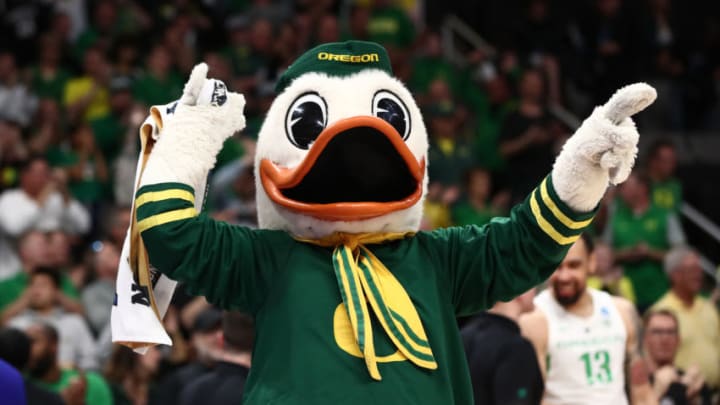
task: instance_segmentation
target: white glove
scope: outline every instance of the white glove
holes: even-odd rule
[[[185,85],[182,97],[178,101],[162,106],[155,106],[150,110],[156,124],[153,128],[153,136],[157,141],[149,157],[140,186],[168,182],[178,182],[190,185],[197,191],[202,187],[209,171],[214,167],[217,155],[221,149],[225,140],[245,127],[245,119],[243,113],[245,102],[243,95],[227,91],[225,84],[218,80],[206,79],[208,68],[204,62],[194,67],[189,79]]]
[[[559,197],[570,207],[581,212],[591,211],[597,205],[604,194],[609,182],[613,184],[620,184],[629,176],[635,161],[639,136],[635,125],[630,116],[646,108],[656,99],[657,95],[654,88],[644,83],[637,83],[620,88],[605,105],[597,107],[565,144],[554,165],[552,176],[553,185]]]

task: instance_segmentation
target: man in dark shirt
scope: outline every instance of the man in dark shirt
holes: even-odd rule
[[[488,405],[514,405],[539,404],[543,394],[544,384],[533,347],[529,341],[522,337],[517,321],[520,315],[533,309],[533,300],[535,293],[533,289],[509,302],[499,302],[487,312],[478,315],[463,328],[461,332],[469,365],[473,388],[475,404]]]
[[[520,99],[517,109],[506,117],[501,128],[499,138],[499,151],[505,162],[505,170],[502,177],[504,187],[510,188],[514,204],[522,200],[531,191],[538,182],[542,181],[543,174],[551,170],[556,153],[557,144],[564,134],[564,130],[560,124],[550,116],[547,109],[545,83],[545,79],[541,71],[530,69],[523,72],[518,89]]]
[[[0,358],[16,369],[21,373],[25,371],[29,361],[31,348],[31,340],[25,333],[17,329],[11,328],[5,328],[0,331]],[[25,397],[27,405],[62,405],[64,402],[59,395],[55,393],[40,387],[26,378],[24,378],[25,392]]]
[[[213,370],[188,385],[180,394],[180,405],[188,405],[202,403],[208,405],[227,405],[240,403],[243,393],[251,362],[251,356],[255,333],[252,318],[242,313],[234,312],[226,312],[223,316],[223,332],[222,351],[219,356],[219,360]]]

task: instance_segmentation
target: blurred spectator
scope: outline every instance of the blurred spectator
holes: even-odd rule
[[[615,263],[614,254],[611,247],[602,242],[597,242],[594,250],[596,261],[596,271],[589,277],[587,282],[589,287],[607,292],[612,295],[622,297],[633,303],[637,301],[632,283],[628,277],[624,274],[622,266]]]
[[[370,16],[370,12],[369,8],[363,5],[354,4],[351,5],[347,24],[341,36],[343,40],[369,40],[369,35],[368,28]]]
[[[421,93],[417,96],[419,104],[430,101],[425,93],[429,92],[430,84],[435,80],[442,80],[447,83],[452,92],[456,94],[461,90],[460,85],[460,73],[448,60],[444,58],[440,34],[430,31],[422,36],[421,45],[418,50],[419,55],[413,60],[413,71],[409,86],[416,92]]]
[[[45,98],[40,100],[38,109],[32,126],[30,130],[32,134],[28,142],[29,151],[32,155],[45,156],[51,166],[61,166],[65,164],[64,157],[66,153],[65,149],[69,147],[65,142],[64,135],[63,120],[59,103],[54,100],[49,98]]]
[[[121,251],[131,220],[131,209],[124,207],[115,207],[111,212],[109,221],[107,221],[108,227],[107,235],[108,239],[107,242],[112,243],[117,251]]]
[[[5,319],[11,317],[25,309],[28,304],[29,296],[28,286],[31,274],[39,269],[50,265],[52,260],[47,236],[37,231],[31,231],[21,237],[18,244],[18,250],[21,263],[16,274],[0,282],[0,315]],[[72,281],[66,274],[60,272],[60,302],[65,305],[65,311],[82,313],[82,308],[79,304],[79,293]]]
[[[625,274],[632,282],[637,298],[636,304],[642,313],[666,292],[668,287],[668,280],[662,269],[662,262],[666,252],[672,247],[685,243],[684,233],[678,219],[675,215],[653,205],[650,199],[650,181],[642,174],[635,172],[618,188],[619,198],[611,209],[610,216],[603,237],[606,243],[614,248],[616,261],[623,266]]]
[[[105,193],[108,179],[108,170],[105,158],[95,142],[95,138],[91,125],[83,124],[75,128],[71,136],[72,149],[69,158],[72,163],[67,169],[69,176],[69,189],[74,197],[88,208],[93,215],[93,224],[97,219],[97,206],[103,198]]]
[[[180,395],[180,405],[191,405],[201,403],[209,405],[231,405],[237,403],[238,398],[242,398],[245,384],[251,364],[251,359],[255,336],[254,322],[251,316],[238,312],[224,312],[222,323],[222,339],[221,350],[218,354],[218,361],[212,371],[198,378],[183,389]]]
[[[110,97],[109,101],[110,105],[110,113],[102,117],[94,119],[90,123],[97,150],[106,161],[108,166],[112,164],[120,152],[123,142],[125,133],[128,131],[130,116],[133,109],[132,86],[132,79],[128,76],[114,76],[109,82]],[[168,98],[167,102],[173,101]]]
[[[248,159],[241,159],[227,165],[217,172],[213,177],[208,198],[211,205],[216,212],[213,216],[217,219],[253,228],[257,228],[257,210],[255,196],[255,184],[253,167]]]
[[[35,42],[37,37],[45,26],[52,10],[53,2],[37,1],[7,1],[2,3],[0,10],[0,48],[4,49],[8,49],[17,56],[19,64],[24,66],[32,60]]]
[[[499,138],[503,123],[506,119],[516,108],[515,101],[512,96],[508,78],[503,74],[490,62],[484,62],[479,69],[481,73],[480,86],[473,82],[463,85],[464,98],[468,102],[471,114],[475,116],[475,152],[478,162],[484,167],[493,171],[501,169],[505,165],[499,149]]]
[[[340,31],[338,19],[334,14],[324,14],[319,20],[316,32],[316,37],[315,44],[321,44],[341,41],[340,40]]]
[[[221,350],[220,344],[222,333],[222,311],[212,307],[203,311],[195,318],[191,334],[191,340],[195,355],[195,360],[175,371],[162,380],[158,388],[160,397],[164,401],[161,403],[178,404],[180,392],[193,381],[210,371],[214,365]]]
[[[521,201],[550,171],[556,154],[555,147],[563,133],[562,129],[557,122],[552,119],[548,113],[545,98],[545,80],[542,73],[536,70],[528,70],[523,73],[519,83],[519,91],[520,99],[517,111],[507,116],[502,126],[500,134],[500,153],[506,162],[506,166],[504,183],[511,191],[513,204]]]
[[[48,265],[51,267],[55,267],[63,271],[68,269],[71,265],[71,244],[69,236],[61,231],[54,231],[47,234],[47,253]]]
[[[25,232],[32,230],[49,231],[62,230],[70,234],[82,234],[90,228],[90,219],[88,213],[79,202],[71,198],[67,189],[67,179],[63,172],[57,170],[51,173],[47,161],[40,157],[34,157],[27,160],[21,171],[19,188],[7,190],[0,195],[0,226],[4,234],[12,238],[16,238]]]
[[[112,391],[112,402],[116,405],[162,404],[171,402],[160,402],[156,396],[153,378],[158,371],[161,358],[161,352],[157,346],[150,347],[144,355],[139,355],[129,348],[118,345],[114,345],[112,354],[108,362],[104,373]]]
[[[390,53],[396,49],[403,49],[408,48],[412,45],[415,38],[415,29],[413,24],[405,10],[400,7],[396,6],[396,2],[392,0],[377,0],[372,3],[373,5],[367,24],[367,30],[370,41],[377,42],[387,47]]]
[[[164,32],[161,44],[170,54],[176,68],[186,77],[190,72],[195,63],[197,62],[198,34],[197,27],[207,24],[207,19],[200,13],[182,12],[170,21]],[[194,7],[193,1],[184,3],[189,6]],[[175,98],[179,98],[178,94]]]
[[[94,119],[102,117],[110,112],[108,85],[111,73],[111,68],[107,61],[103,52],[100,48],[89,48],[84,52],[83,61],[83,72],[81,76],[70,79],[65,86],[64,92],[63,103],[68,114],[68,120],[72,123],[88,122]]]
[[[534,345],[539,363],[545,377],[545,390],[543,403],[601,404],[653,403],[654,397],[647,376],[644,363],[639,357],[638,346],[637,313],[629,301],[587,287],[587,276],[592,273],[596,266],[592,239],[585,233],[570,248],[567,254],[549,280],[550,287],[535,298],[536,310],[522,317],[520,323],[523,333]]]
[[[96,48],[100,49],[104,52],[108,52],[118,31],[117,26],[117,8],[114,1],[108,0],[95,1],[92,17],[92,23],[87,29],[78,36],[75,43],[75,55],[78,60],[82,60],[85,56],[86,51],[91,48]]]
[[[660,140],[651,145],[648,151],[647,173],[651,183],[652,203],[657,206],[668,210],[674,213],[679,213],[682,203],[682,185],[679,180],[675,176],[675,172],[677,165],[677,154],[675,145],[670,141],[664,140]]]
[[[59,40],[68,42],[73,41],[82,33],[86,30],[88,22],[87,17],[85,0],[68,0],[61,2],[55,2],[54,9],[55,14],[50,26],[55,26],[59,16],[64,21],[60,24],[65,26],[62,31],[66,34],[57,36]]]
[[[439,182],[445,187],[451,187],[458,188],[462,181],[464,173],[476,164],[470,142],[458,133],[460,128],[456,113],[456,105],[450,100],[437,101],[429,107],[426,115],[429,125],[428,131],[430,147],[428,153],[428,160],[434,163],[428,167],[430,182]]]
[[[98,242],[93,259],[95,281],[86,286],[82,292],[82,301],[88,321],[95,332],[98,333],[106,327],[110,320],[110,308],[112,307],[115,295],[115,283],[120,256],[119,251],[113,244],[108,241]]]
[[[172,66],[173,61],[172,56],[167,48],[163,45],[155,45],[150,52],[147,58],[146,68],[146,72],[137,79],[133,84],[133,95],[135,100],[147,106],[160,105],[166,104],[179,98],[182,93],[183,80],[173,71]]]
[[[23,140],[22,133],[22,129],[19,122],[4,117],[0,114],[0,168],[2,176],[0,179],[0,191],[4,191],[8,188],[16,186],[18,182],[20,167],[27,158],[28,154],[28,148]]]
[[[644,50],[647,55],[646,68],[648,80],[657,90],[659,94],[668,95],[658,99],[648,111],[647,117],[643,117],[643,124],[647,123],[650,127],[660,129],[672,129],[676,130],[682,128],[685,120],[684,113],[685,92],[683,88],[686,84],[683,79],[686,73],[686,66],[683,60],[690,48],[678,22],[677,12],[673,12],[672,0],[649,0],[650,12],[642,23],[643,32]]]
[[[558,21],[557,16],[553,13],[552,4],[549,0],[532,0],[528,2],[524,11],[523,22],[519,27],[514,39],[514,45],[522,55],[531,65],[539,66],[543,58],[552,57],[564,51],[566,45],[565,36],[562,21]]]
[[[21,80],[20,73],[17,68],[14,54],[6,51],[0,51],[0,114],[3,119],[18,123],[21,127],[25,127],[29,125],[37,107],[38,102],[37,98],[27,87]]]
[[[461,333],[469,365],[475,403],[493,405],[508,405],[539,404],[542,398],[544,386],[543,376],[538,366],[532,344],[522,336],[518,323],[519,316],[534,309],[535,290],[532,289],[508,302],[498,302],[487,312],[479,314],[462,329]]]
[[[682,369],[689,370],[693,367],[699,367],[700,371],[708,385],[713,389],[718,389],[720,385],[720,317],[714,305],[707,299],[700,295],[703,275],[699,256],[693,249],[685,247],[678,247],[672,249],[666,256],[664,260],[664,268],[671,281],[671,289],[653,306],[653,310],[666,309],[672,311],[677,317],[679,321],[680,335],[681,340],[677,354],[675,364]]]
[[[11,328],[0,329],[0,358],[22,373],[26,400],[28,405],[63,405],[64,401],[58,394],[41,387],[31,381],[28,375],[28,364],[31,352],[31,342],[29,337],[23,332],[17,329]],[[4,391],[0,391],[4,397]]]
[[[260,20],[266,20],[275,26],[279,25],[293,15],[290,9],[290,4],[287,2],[280,2],[268,0],[252,0],[251,5],[247,13],[251,21]]]
[[[139,76],[141,72],[138,65],[141,53],[138,39],[133,37],[125,36],[115,41],[114,45],[110,52],[110,56],[113,67],[113,72],[114,78],[118,77],[131,79]],[[111,91],[114,89],[111,81]]]
[[[587,59],[586,65],[592,74],[592,83],[594,90],[593,105],[602,105],[620,86],[633,82],[637,74],[639,58],[637,44],[639,38],[638,25],[631,14],[623,12],[624,0],[594,0],[594,5],[591,9],[588,18],[582,21],[579,27],[584,47],[583,52]]]
[[[60,38],[47,35],[40,38],[39,45],[39,59],[37,65],[31,68],[30,73],[30,83],[33,93],[40,98],[48,98],[53,100],[58,103],[62,102],[66,83],[70,79],[70,75],[64,66],[61,65],[63,45]]]
[[[490,200],[492,187],[491,176],[489,172],[481,168],[473,168],[466,173],[465,180],[465,198],[460,200],[452,209],[452,221],[454,225],[459,226],[474,224],[480,226],[489,222],[494,217],[503,215],[507,210],[507,193],[500,193],[494,198]]]
[[[452,225],[451,218],[450,206],[457,198],[458,188],[446,189],[440,183],[434,182],[428,183],[428,189],[423,209],[423,216],[420,228],[424,230],[432,230],[441,227],[447,227]]]
[[[711,393],[697,367],[686,370],[682,370],[675,365],[675,359],[680,341],[678,320],[673,313],[667,310],[659,310],[657,311],[650,311],[645,315],[643,327],[644,332],[643,347],[645,355],[645,359],[649,369],[653,388],[660,399],[661,404],[689,404],[708,405],[712,404]]]
[[[254,73],[262,66],[262,60],[252,53],[252,48],[250,42],[250,32],[248,19],[242,16],[235,16],[227,21],[227,36],[228,34],[227,46],[222,50],[222,54],[229,62],[234,76],[234,80],[232,84],[228,83],[236,91],[247,94],[254,89]]]
[[[51,324],[59,333],[57,360],[64,366],[71,367],[75,366],[83,369],[94,369],[98,368],[94,341],[84,319],[79,315],[65,311],[61,302],[64,298],[60,291],[60,276],[57,271],[46,268],[38,268],[31,274],[26,294],[20,298],[25,308],[12,318],[8,320],[8,311],[3,312],[3,319],[7,321],[9,326],[25,330],[31,325],[41,322]]]
[[[25,331],[32,341],[32,345],[29,366],[29,375],[32,381],[42,387],[61,395],[66,405],[112,405],[112,395],[108,385],[101,375],[91,371],[62,368],[58,361],[59,343],[58,331],[54,327],[44,323],[36,323],[28,326]]]

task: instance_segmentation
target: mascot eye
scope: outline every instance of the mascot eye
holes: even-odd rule
[[[314,92],[312,93],[305,93],[301,95],[293,102],[286,115],[286,132],[289,139],[296,147],[303,149],[308,149],[309,145],[313,142],[327,125],[327,105],[324,99]]]
[[[385,90],[380,90],[374,95],[372,105],[372,111],[375,116],[382,119],[387,122],[395,128],[403,139],[407,139],[410,133],[411,127],[410,116],[407,108],[400,98],[392,92]]]

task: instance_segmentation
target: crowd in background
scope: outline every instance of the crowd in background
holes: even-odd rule
[[[110,343],[109,318],[120,251],[130,220],[130,206],[139,147],[137,134],[150,106],[171,102],[181,95],[183,83],[194,64],[204,60],[210,67],[209,76],[223,80],[231,90],[245,94],[247,129],[225,143],[211,177],[206,212],[216,219],[256,227],[252,158],[256,136],[274,94],[275,80],[299,54],[317,44],[352,39],[376,41],[387,47],[395,75],[410,88],[423,112],[429,136],[429,186],[422,229],[484,223],[509,213],[551,170],[556,153],[573,130],[550,111],[559,105],[583,117],[621,85],[641,77],[659,88],[659,103],[637,118],[641,129],[719,129],[720,119],[717,97],[720,91],[720,52],[709,52],[720,45],[720,18],[715,15],[715,32],[707,28],[698,44],[673,17],[673,0],[644,1],[639,25],[632,22],[638,7],[621,0],[594,0],[575,5],[576,15],[558,14],[558,3],[550,0],[522,0],[518,19],[494,46],[495,54],[469,48],[462,69],[445,58],[439,28],[425,23],[420,2],[383,0],[350,2],[327,0],[270,1],[266,0],[147,1],[123,0],[34,0],[0,2],[0,327],[0,359],[6,353],[40,390],[60,393],[65,403],[114,404],[192,403],[189,382],[208,374],[217,361],[230,364],[221,377],[241,377],[247,370],[252,342],[245,334],[252,324],[241,316],[228,323],[245,325],[244,332],[223,325],[223,316],[202,299],[185,295],[180,287],[164,321],[175,345],[153,348],[143,357]],[[598,268],[587,284],[630,299],[642,313],[679,287],[681,298],[708,296],[701,273],[683,277],[663,263],[669,250],[687,243],[678,215],[683,187],[675,175],[678,151],[672,142],[661,140],[642,152],[639,166],[627,182],[609,192],[602,203],[592,231],[597,241]],[[679,315],[683,340],[699,332]]]

